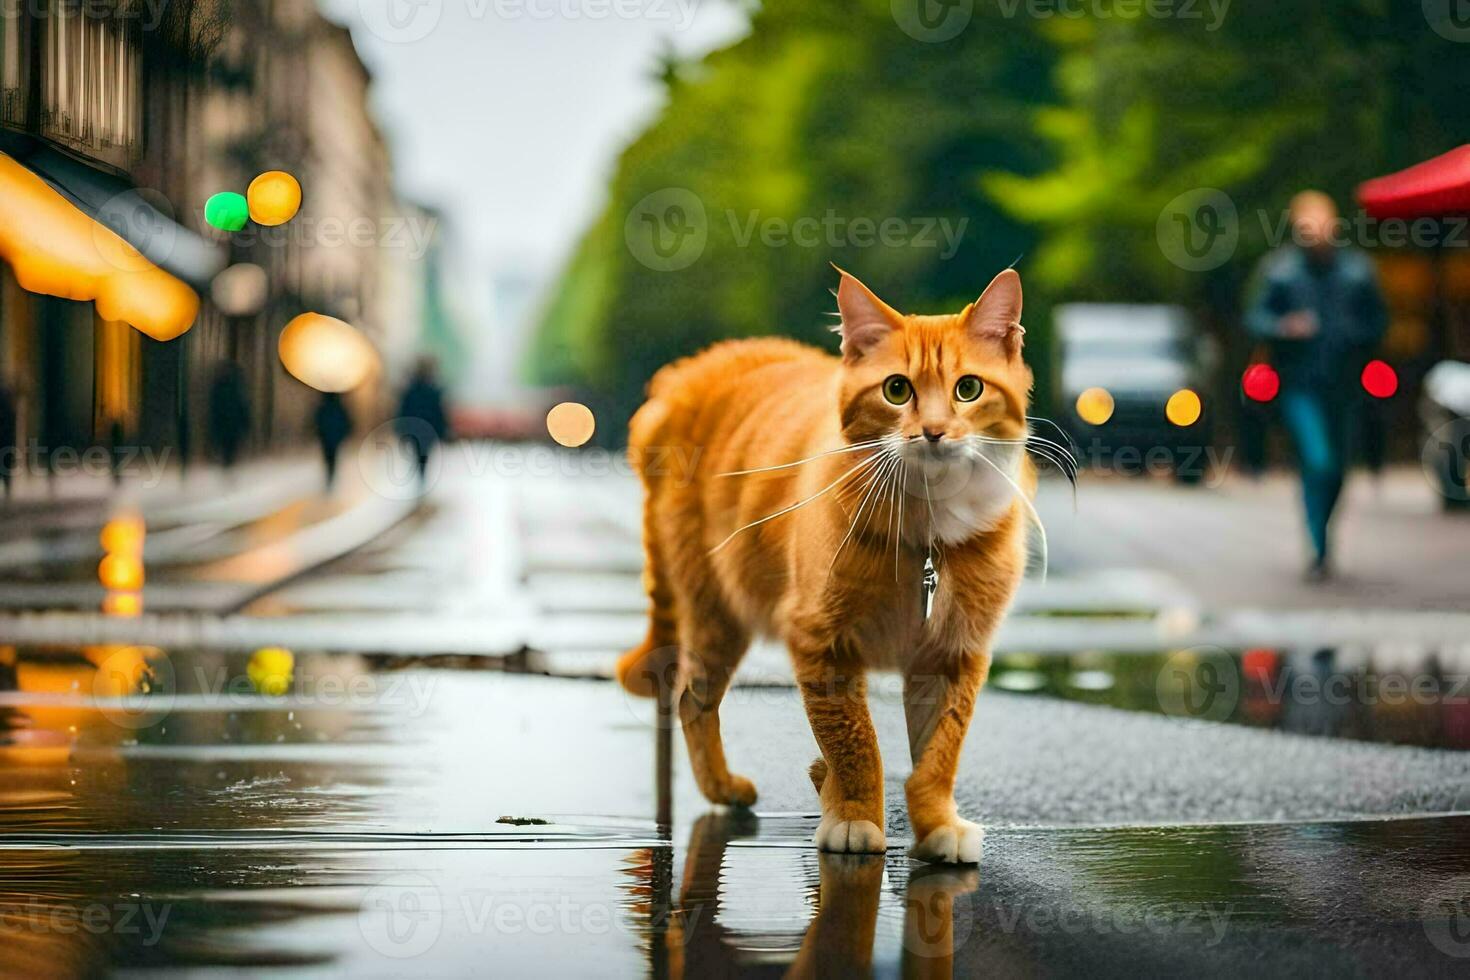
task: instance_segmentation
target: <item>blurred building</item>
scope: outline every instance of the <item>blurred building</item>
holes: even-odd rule
[[[314,395],[284,372],[275,353],[280,330],[295,315],[309,310],[339,317],[359,327],[384,355],[383,375],[354,396],[361,423],[391,402],[384,385],[414,357],[428,280],[424,212],[395,200],[388,147],[367,106],[371,79],[345,29],[322,18],[312,0],[177,0],[165,5],[37,0],[6,6],[0,17],[0,147],[59,188],[71,179],[110,188],[149,187],[148,199],[177,224],[182,243],[218,254],[215,268],[250,263],[265,274],[232,278],[237,287],[214,295],[198,264],[176,273],[195,287],[204,303],[192,331],[162,344],[125,326],[98,320],[92,305],[25,294],[7,271],[0,271],[0,372],[18,392],[21,439],[55,447],[104,444],[116,429],[142,445],[201,452],[209,381],[223,359],[240,364],[253,407],[248,450],[304,439]],[[296,175],[305,190],[302,211],[287,225],[225,234],[208,229],[202,217],[206,200],[219,191],[244,192],[255,174],[281,169]],[[43,171],[44,153],[72,168],[65,181]]]

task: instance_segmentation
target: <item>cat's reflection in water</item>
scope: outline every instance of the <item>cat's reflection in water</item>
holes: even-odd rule
[[[728,845],[734,839],[756,835],[759,820],[747,812],[708,813],[697,821],[691,833],[679,895],[666,935],[668,976],[698,978],[780,973],[780,965],[750,950],[774,937],[743,937],[722,923],[724,866]],[[819,883],[813,896],[816,912],[784,974],[789,977],[862,976],[871,974],[886,858],[882,855],[819,854]],[[956,898],[974,891],[980,882],[977,869],[914,865],[904,896],[904,917],[900,966],[903,977],[950,977],[953,971]],[[969,923],[965,921],[960,936],[967,936]]]

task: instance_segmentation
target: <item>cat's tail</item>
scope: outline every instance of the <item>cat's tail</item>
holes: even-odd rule
[[[678,664],[677,633],[673,595],[664,578],[652,544],[651,506],[645,504],[644,534],[647,553],[644,576],[644,583],[650,602],[648,633],[642,643],[622,655],[617,662],[616,677],[625,689],[636,695],[651,698],[657,696],[660,686],[672,689]]]
[[[620,657],[616,667],[616,677],[625,689],[638,696],[655,698],[661,685],[672,688],[678,663],[675,597],[669,585],[655,525],[656,475],[648,472],[643,465],[646,450],[656,445],[669,414],[667,406],[655,397],[646,403],[635,415],[630,424],[629,456],[639,472],[645,489],[642,531],[645,559],[643,582],[650,603],[648,632],[643,642]]]

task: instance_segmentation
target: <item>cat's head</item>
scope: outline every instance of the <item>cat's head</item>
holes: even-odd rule
[[[1023,360],[1022,294],[1020,276],[1009,268],[996,276],[977,300],[956,313],[944,315],[904,315],[891,308],[854,277],[842,271],[838,295],[843,362],[840,396],[841,423],[845,438],[852,443],[897,436],[906,440],[913,451],[939,456],[961,453],[979,437],[1024,440],[1032,373]]]

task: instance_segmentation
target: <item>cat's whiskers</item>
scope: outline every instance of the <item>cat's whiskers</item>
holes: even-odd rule
[[[898,455],[899,449],[895,446],[886,452],[884,465],[876,469],[866,483],[861,500],[849,523],[849,528],[834,554],[828,570],[829,579],[838,559],[855,531],[858,519],[862,517],[870,502],[876,511],[877,492],[881,489],[883,475]],[[866,531],[867,521],[865,521],[864,530]]]
[[[1039,532],[1042,556],[1042,566],[1041,581],[1045,583],[1049,568],[1049,548],[1045,526],[1033,503],[1019,485],[1003,468],[980,449],[973,454],[990,466],[1013,490],[1015,494],[1034,522]]]
[[[887,442],[888,438],[883,438],[847,445],[818,453],[806,458],[787,463],[728,472],[717,474],[718,477],[725,477],[754,474],[790,468],[830,456],[839,455],[882,446]]]
[[[900,457],[895,453],[880,476],[880,483],[879,492],[874,498],[872,508],[867,519],[865,519],[861,533],[865,535],[883,501],[887,498],[890,486],[890,476],[897,466]]]
[[[901,453],[897,458],[897,464],[893,469],[889,479],[886,493],[887,501],[887,509],[885,525],[888,535],[895,541],[895,581],[897,581],[898,552],[897,548],[898,536],[895,532],[894,525],[894,519],[897,508],[895,504],[901,504],[900,480],[903,468],[903,459]],[[901,535],[901,517],[898,532]]]
[[[904,530],[903,519],[903,511],[904,497],[907,492],[907,475],[906,462],[900,455],[900,462],[897,480],[898,514],[897,531],[894,537],[894,570],[895,582],[899,582],[899,570],[900,546]]]
[[[1079,463],[1067,447],[1048,439],[1032,434],[1025,439],[1007,439],[979,434],[975,434],[965,437],[967,441],[986,444],[1023,446],[1025,450],[1055,465],[1068,480],[1072,487],[1075,506]]]
[[[881,452],[875,454],[861,461],[823,488],[805,499],[743,526],[730,533],[727,537],[709,551],[709,555],[716,553],[742,532],[794,511],[816,500],[852,476],[865,468],[873,465],[884,456]]]

